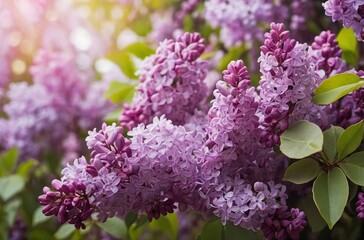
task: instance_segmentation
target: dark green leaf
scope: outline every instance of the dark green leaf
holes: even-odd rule
[[[340,127],[336,126],[332,126],[332,127],[323,132],[324,136],[323,151],[331,163],[332,162],[336,159],[335,158],[337,153],[336,145],[337,147],[337,142],[340,136],[344,131],[344,129]]]
[[[126,215],[125,219],[125,223],[128,229],[129,228],[130,228],[131,225],[136,221],[138,217],[137,214],[134,213],[134,212],[130,212]]]
[[[156,51],[152,49],[145,43],[143,42],[135,42],[127,46],[123,49],[124,51],[129,52],[137,57],[141,59],[143,59],[148,56],[154,53]]]
[[[285,173],[284,180],[292,182],[296,184],[301,184],[306,183],[312,180],[317,177],[320,172],[321,169],[319,164],[314,160],[310,158],[306,158],[301,160],[300,160],[290,165],[287,169]]]
[[[257,233],[255,232],[250,231],[241,227],[242,226],[236,226],[231,222],[227,222],[225,226],[225,232],[224,230],[225,238],[227,240],[243,240],[241,239],[248,240],[256,240],[257,238]]]
[[[303,200],[302,208],[304,211],[307,218],[308,223],[313,233],[314,232],[318,232],[322,230],[322,229],[326,227],[326,223],[324,219],[321,216],[313,200],[313,198],[312,193],[310,194],[308,194]]]
[[[122,238],[122,239],[126,238],[127,234],[127,228],[124,221],[119,218],[115,217],[107,219],[107,221],[103,223],[99,222],[97,222],[97,225],[106,232],[116,238]]]
[[[0,193],[0,197],[5,201],[9,200],[12,197],[23,190],[25,185],[25,181],[24,180],[21,176],[17,175],[11,175],[4,177],[0,178],[0,189],[1,189]]]
[[[345,130],[340,136],[337,142],[337,146],[338,156],[339,159],[342,159],[356,150],[359,146],[362,140],[363,136],[364,127],[363,125],[363,121],[360,121],[359,123],[352,125]]]
[[[178,236],[178,224],[177,215],[175,214],[169,214],[166,216],[160,216],[160,218],[156,220],[153,220],[150,224],[151,229],[154,231],[159,231],[168,236],[168,238],[173,240],[173,239],[177,240]]]
[[[351,64],[352,66],[356,66],[358,61],[359,55],[357,44],[357,39],[352,28],[342,28],[338,35],[337,36],[337,40],[340,48],[342,49],[343,53],[343,57],[347,63]]]
[[[329,104],[334,102],[349,93],[359,88],[364,85],[364,81],[359,78],[356,74],[348,73],[341,73],[343,74],[338,74],[323,81],[318,87],[315,91],[315,96],[314,94],[313,101],[317,104]]]
[[[223,227],[220,219],[213,218],[215,219],[207,222],[203,227],[201,235],[201,240],[220,240],[222,237],[223,231]]]
[[[319,176],[315,181],[313,185],[313,198],[318,209],[321,215],[324,219],[328,225],[331,230],[335,224],[340,218],[346,205],[348,199],[349,189],[348,183],[345,175],[340,168],[335,167],[328,172],[322,172]]]
[[[280,137],[281,142],[280,149],[282,153],[291,158],[295,159],[299,159],[304,158],[322,150],[323,142],[323,135],[320,128],[316,125],[310,122],[306,121],[298,121],[289,127]]]
[[[361,186],[364,186],[364,151],[355,153],[346,159],[340,165],[340,167],[348,178],[354,183]]]
[[[14,170],[17,163],[18,155],[18,151],[16,148],[12,148],[4,153],[0,156],[0,176],[8,175],[12,173]]]
[[[104,97],[115,103],[127,102],[131,101],[134,95],[135,91],[135,87],[132,85],[122,82],[115,81],[111,82],[109,87],[107,91],[104,93]]]
[[[74,225],[68,224],[64,224],[57,230],[54,236],[57,239],[65,239],[71,236],[72,233],[76,231],[76,229]]]

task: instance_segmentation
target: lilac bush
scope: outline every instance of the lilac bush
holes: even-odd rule
[[[297,1],[279,0],[192,0],[138,1],[122,0],[94,1],[15,1],[5,0],[0,3],[0,102],[0,213],[0,239],[197,239],[342,239],[350,235],[352,239],[361,239],[364,204],[363,124],[364,110],[362,40],[361,18],[364,2],[360,0]]]

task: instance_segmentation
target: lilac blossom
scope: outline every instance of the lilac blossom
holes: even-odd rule
[[[264,44],[261,48],[261,55],[259,59],[262,76],[260,82],[261,111],[264,116],[263,126],[265,131],[261,136],[261,140],[271,146],[279,144],[279,135],[291,124],[295,121],[306,117],[308,110],[312,108],[311,95],[316,85],[317,80],[315,75],[314,68],[307,50],[307,45],[298,43],[289,37],[289,32],[284,30],[284,24],[271,23],[271,32],[265,34],[265,40]]]
[[[288,238],[295,240],[300,240],[300,234],[306,225],[307,223],[304,212],[303,212],[296,208],[289,209],[285,206],[278,208],[275,214],[266,218],[262,226],[262,229],[265,239],[274,240],[284,240]]]
[[[259,24],[267,24],[273,21],[284,21],[287,17],[287,8],[278,1],[258,0],[260,1],[252,0],[223,0],[210,0],[205,2],[205,16],[206,20],[213,28],[221,27],[220,37],[225,46],[229,47],[233,45],[237,45],[244,41],[249,42],[255,39],[261,39],[263,29],[259,27]]]
[[[206,75],[207,62],[199,59],[205,48],[204,41],[198,33],[186,33],[174,40],[166,40],[161,43],[155,55],[149,57],[144,60],[141,67],[138,72],[140,80],[140,84],[136,87],[137,93],[132,103],[124,105],[124,110],[119,119],[122,126],[131,129],[141,123],[148,123],[156,116],[165,115],[167,119],[172,120],[174,124],[184,124],[189,116],[194,114],[195,110],[199,109],[201,104],[206,98],[206,86],[203,80]]]
[[[363,27],[364,27],[364,0],[329,0],[323,3],[325,10],[325,14],[331,17],[334,22],[339,21],[343,22],[344,27],[348,28],[352,27],[358,40],[363,41],[364,33]]]
[[[344,72],[347,68],[345,63],[343,59],[341,58],[342,52],[340,48],[336,39],[336,35],[331,33],[330,31],[324,31],[318,36],[316,36],[309,52],[311,56],[312,61],[315,65],[315,69],[318,73],[320,75],[321,81],[336,74]],[[319,81],[316,83],[318,84],[321,82]],[[323,71],[319,72],[318,71]]]
[[[363,192],[359,192],[358,195],[358,199],[356,203],[356,206],[357,218],[362,219],[364,219],[364,194]]]

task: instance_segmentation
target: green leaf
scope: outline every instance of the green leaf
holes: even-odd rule
[[[127,46],[123,49],[124,51],[129,52],[137,57],[141,59],[143,59],[148,56],[156,52],[145,43],[143,42],[135,42]]]
[[[322,229],[326,227],[326,223],[324,219],[321,216],[317,208],[313,199],[312,193],[309,193],[303,200],[302,198],[301,206],[304,211],[307,218],[308,223],[313,233],[318,232],[322,230]]]
[[[120,238],[125,239],[127,235],[127,228],[125,222],[119,218],[115,217],[107,219],[107,221],[103,223],[99,222],[96,223],[99,227],[109,234],[116,238]]]
[[[364,186],[364,151],[360,152],[355,153],[346,159],[345,158],[344,162],[340,163],[340,167],[348,178],[354,183],[361,186]]]
[[[8,226],[13,226],[19,208],[22,202],[21,199],[17,198],[15,199],[14,199],[5,204],[4,209],[5,214],[6,212],[6,219]]]
[[[305,158],[294,163],[289,166],[286,171],[283,180],[292,182],[296,184],[301,184],[306,183],[312,180],[317,177],[321,170],[320,166],[317,161],[314,160],[310,158]]]
[[[310,122],[306,121],[298,121],[292,125],[287,129],[285,131],[280,137],[281,142],[280,149],[282,153],[291,158],[295,159],[299,159],[304,158],[322,150],[323,142],[323,135],[320,128],[316,125]]]
[[[45,216],[42,212],[42,208],[44,207],[38,207],[34,212],[32,222],[32,226],[35,226],[41,223],[48,221],[48,220],[52,218],[49,216]]]
[[[138,215],[133,212],[130,212],[126,215],[125,219],[125,223],[127,227],[127,228],[131,228],[129,227],[138,219]]]
[[[107,114],[103,119],[106,123],[111,124],[115,122],[118,122],[119,117],[123,110],[121,109],[123,108],[119,108]]]
[[[0,189],[1,189],[0,193],[0,197],[5,201],[9,200],[12,197],[23,190],[25,185],[25,181],[24,180],[21,176],[17,175],[11,175],[4,177],[0,178]]]
[[[134,95],[135,91],[135,87],[132,85],[122,82],[114,81],[112,82],[111,82],[109,87],[107,91],[104,94],[104,98],[108,99],[114,103],[129,102],[131,101]]]
[[[221,72],[226,69],[228,65],[232,60],[236,60],[241,58],[241,57],[247,50],[247,49],[244,44],[243,45],[234,47],[231,47],[227,53],[222,57],[218,65],[218,71]]]
[[[345,61],[353,66],[356,66],[358,61],[359,55],[357,44],[357,39],[352,28],[342,28],[338,35],[337,36],[337,40],[340,48],[342,49],[343,53],[343,57]]]
[[[223,233],[223,227],[220,219],[213,218],[204,225],[202,231],[201,235],[201,240],[217,240],[222,239]]]
[[[225,232],[224,230],[225,239],[228,240],[242,240],[240,239],[249,240],[256,240],[257,238],[257,233],[255,232],[250,231],[241,227],[242,226],[236,226],[231,222],[227,222],[225,226]]]
[[[358,148],[361,143],[363,136],[364,127],[363,125],[363,121],[361,121],[356,124],[352,125],[345,130],[340,136],[337,142],[337,147],[339,161],[345,157],[353,152]]]
[[[327,79],[322,82],[315,91],[313,99],[314,103],[319,104],[329,104],[334,102],[349,93],[359,88],[364,85],[364,81],[359,78],[356,74],[348,73],[341,73],[343,74],[338,74]]]
[[[18,157],[19,154],[17,149],[15,148],[11,148],[11,149],[7,151],[0,156],[0,176],[8,175],[12,173],[15,169],[17,163]]]
[[[119,66],[123,73],[128,77],[132,79],[137,79],[137,76],[135,75],[136,69],[130,53],[123,51],[119,51],[117,52],[113,52],[106,57],[108,59],[112,61]]]
[[[21,163],[18,167],[16,173],[21,176],[25,179],[29,179],[28,178],[30,174],[31,170],[39,164],[37,160],[31,159]]]
[[[340,136],[344,131],[344,129],[340,127],[336,126],[332,126],[332,127],[323,132],[324,137],[323,150],[323,151],[330,162],[333,162],[335,159],[337,152],[336,145],[337,147],[337,142]]]
[[[313,185],[313,198],[318,209],[321,215],[324,219],[328,225],[331,230],[335,224],[341,217],[346,204],[348,199],[349,189],[348,183],[345,175],[340,168],[336,167],[327,172],[322,172],[319,176],[315,181]]]
[[[146,36],[152,29],[152,24],[149,16],[147,15],[143,15],[145,16],[140,16],[132,21],[132,22],[129,26],[137,35],[142,36]]]
[[[177,215],[175,214],[168,214],[165,216],[160,216],[160,218],[156,220],[153,220],[150,224],[151,229],[156,232],[158,231],[161,232],[167,236],[168,236],[169,239],[178,239],[178,224]]]
[[[56,232],[54,236],[57,239],[65,239],[69,237],[72,233],[76,231],[76,227],[75,229],[74,225],[69,224],[65,224],[61,226]]]

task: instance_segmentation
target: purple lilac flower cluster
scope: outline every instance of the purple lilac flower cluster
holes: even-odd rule
[[[165,40],[154,55],[146,60],[139,71],[141,83],[138,87],[138,92],[132,104],[127,106],[120,118],[122,127],[103,125],[100,131],[91,131],[86,139],[88,148],[92,150],[89,164],[84,157],[76,160],[62,171],[63,177],[52,192],[47,187],[40,199],[46,214],[59,216],[61,222],[70,222],[81,228],[86,216],[78,210],[73,212],[69,207],[69,199],[82,199],[79,209],[88,204],[90,212],[97,213],[101,221],[116,215],[124,216],[129,211],[146,214],[150,220],[179,209],[194,208],[208,215],[212,213],[221,218],[223,223],[230,221],[247,229],[256,230],[262,229],[267,239],[291,237],[295,240],[306,224],[304,213],[294,208],[290,209],[286,206],[287,188],[281,182],[283,169],[287,166],[287,159],[275,154],[272,147],[277,144],[276,138],[294,121],[305,118],[316,81],[315,69],[306,46],[290,39],[282,24],[272,24],[261,53],[260,61],[262,76],[259,88],[252,87],[247,69],[242,61],[232,61],[223,73],[223,80],[217,82],[213,101],[206,118],[202,103],[205,99],[203,78],[205,74],[205,62],[198,59],[205,47],[199,35],[186,33],[175,40]],[[122,135],[124,125],[128,127],[129,140]],[[274,122],[278,115],[282,120]],[[332,40],[326,41],[334,45]]]
[[[339,73],[345,72],[347,68],[343,59],[341,58],[342,52],[338,45],[338,43],[336,39],[336,35],[328,31],[323,31],[320,35],[315,37],[314,42],[312,43],[310,52],[311,58],[315,66],[315,70],[317,71],[320,76],[321,80],[325,79]],[[320,70],[323,72],[318,72]],[[317,82],[320,83],[321,81]]]
[[[119,118],[121,126],[131,129],[141,123],[149,124],[155,116],[165,115],[167,119],[172,120],[174,124],[184,124],[189,116],[193,115],[196,109],[200,109],[202,102],[207,98],[207,88],[204,82],[207,70],[207,62],[199,59],[205,48],[205,43],[198,33],[186,33],[174,40],[166,40],[161,43],[156,54],[145,59],[138,73],[140,77],[140,84],[136,87],[137,93],[132,103],[124,105],[124,111]]]
[[[344,27],[348,28],[353,27],[356,37],[361,41],[363,41],[364,35],[364,1],[360,0],[327,0],[323,5],[325,9],[325,13],[327,16],[331,16],[334,22],[339,21],[343,22]]]
[[[3,108],[7,118],[1,118],[0,137],[0,145],[6,149],[16,146],[20,149],[22,159],[33,157],[37,157],[47,148],[57,142],[61,142],[65,140],[69,134],[77,133],[83,129],[88,129],[101,123],[102,117],[111,110],[112,105],[106,100],[98,98],[106,90],[107,84],[100,82],[94,82],[87,80],[92,77],[91,73],[81,71],[74,60],[71,55],[43,50],[38,53],[30,70],[33,77],[34,83],[30,85],[24,82],[11,84],[6,96],[9,101]],[[63,147],[59,145],[58,150]]]
[[[258,25],[263,24],[268,24],[271,22],[276,21],[280,22],[285,20],[287,17],[287,8],[281,4],[281,1],[257,0],[210,0],[205,2],[205,15],[206,21],[212,25],[212,27],[221,27],[221,32],[220,36],[223,43],[228,47],[239,44],[243,41],[250,42],[255,39],[261,39],[263,29]]]
[[[291,124],[297,120],[306,118],[307,110],[314,106],[311,102],[311,95],[316,85],[316,80],[315,68],[311,61],[310,57],[307,50],[307,45],[298,43],[289,37],[289,32],[284,30],[283,24],[278,24],[272,23],[270,32],[265,34],[265,40],[264,44],[261,48],[261,55],[258,60],[260,63],[260,71],[262,75],[259,88],[261,100],[261,111],[264,117],[263,125],[265,130],[261,137],[261,141],[265,142],[270,146],[279,145],[279,135]]]

